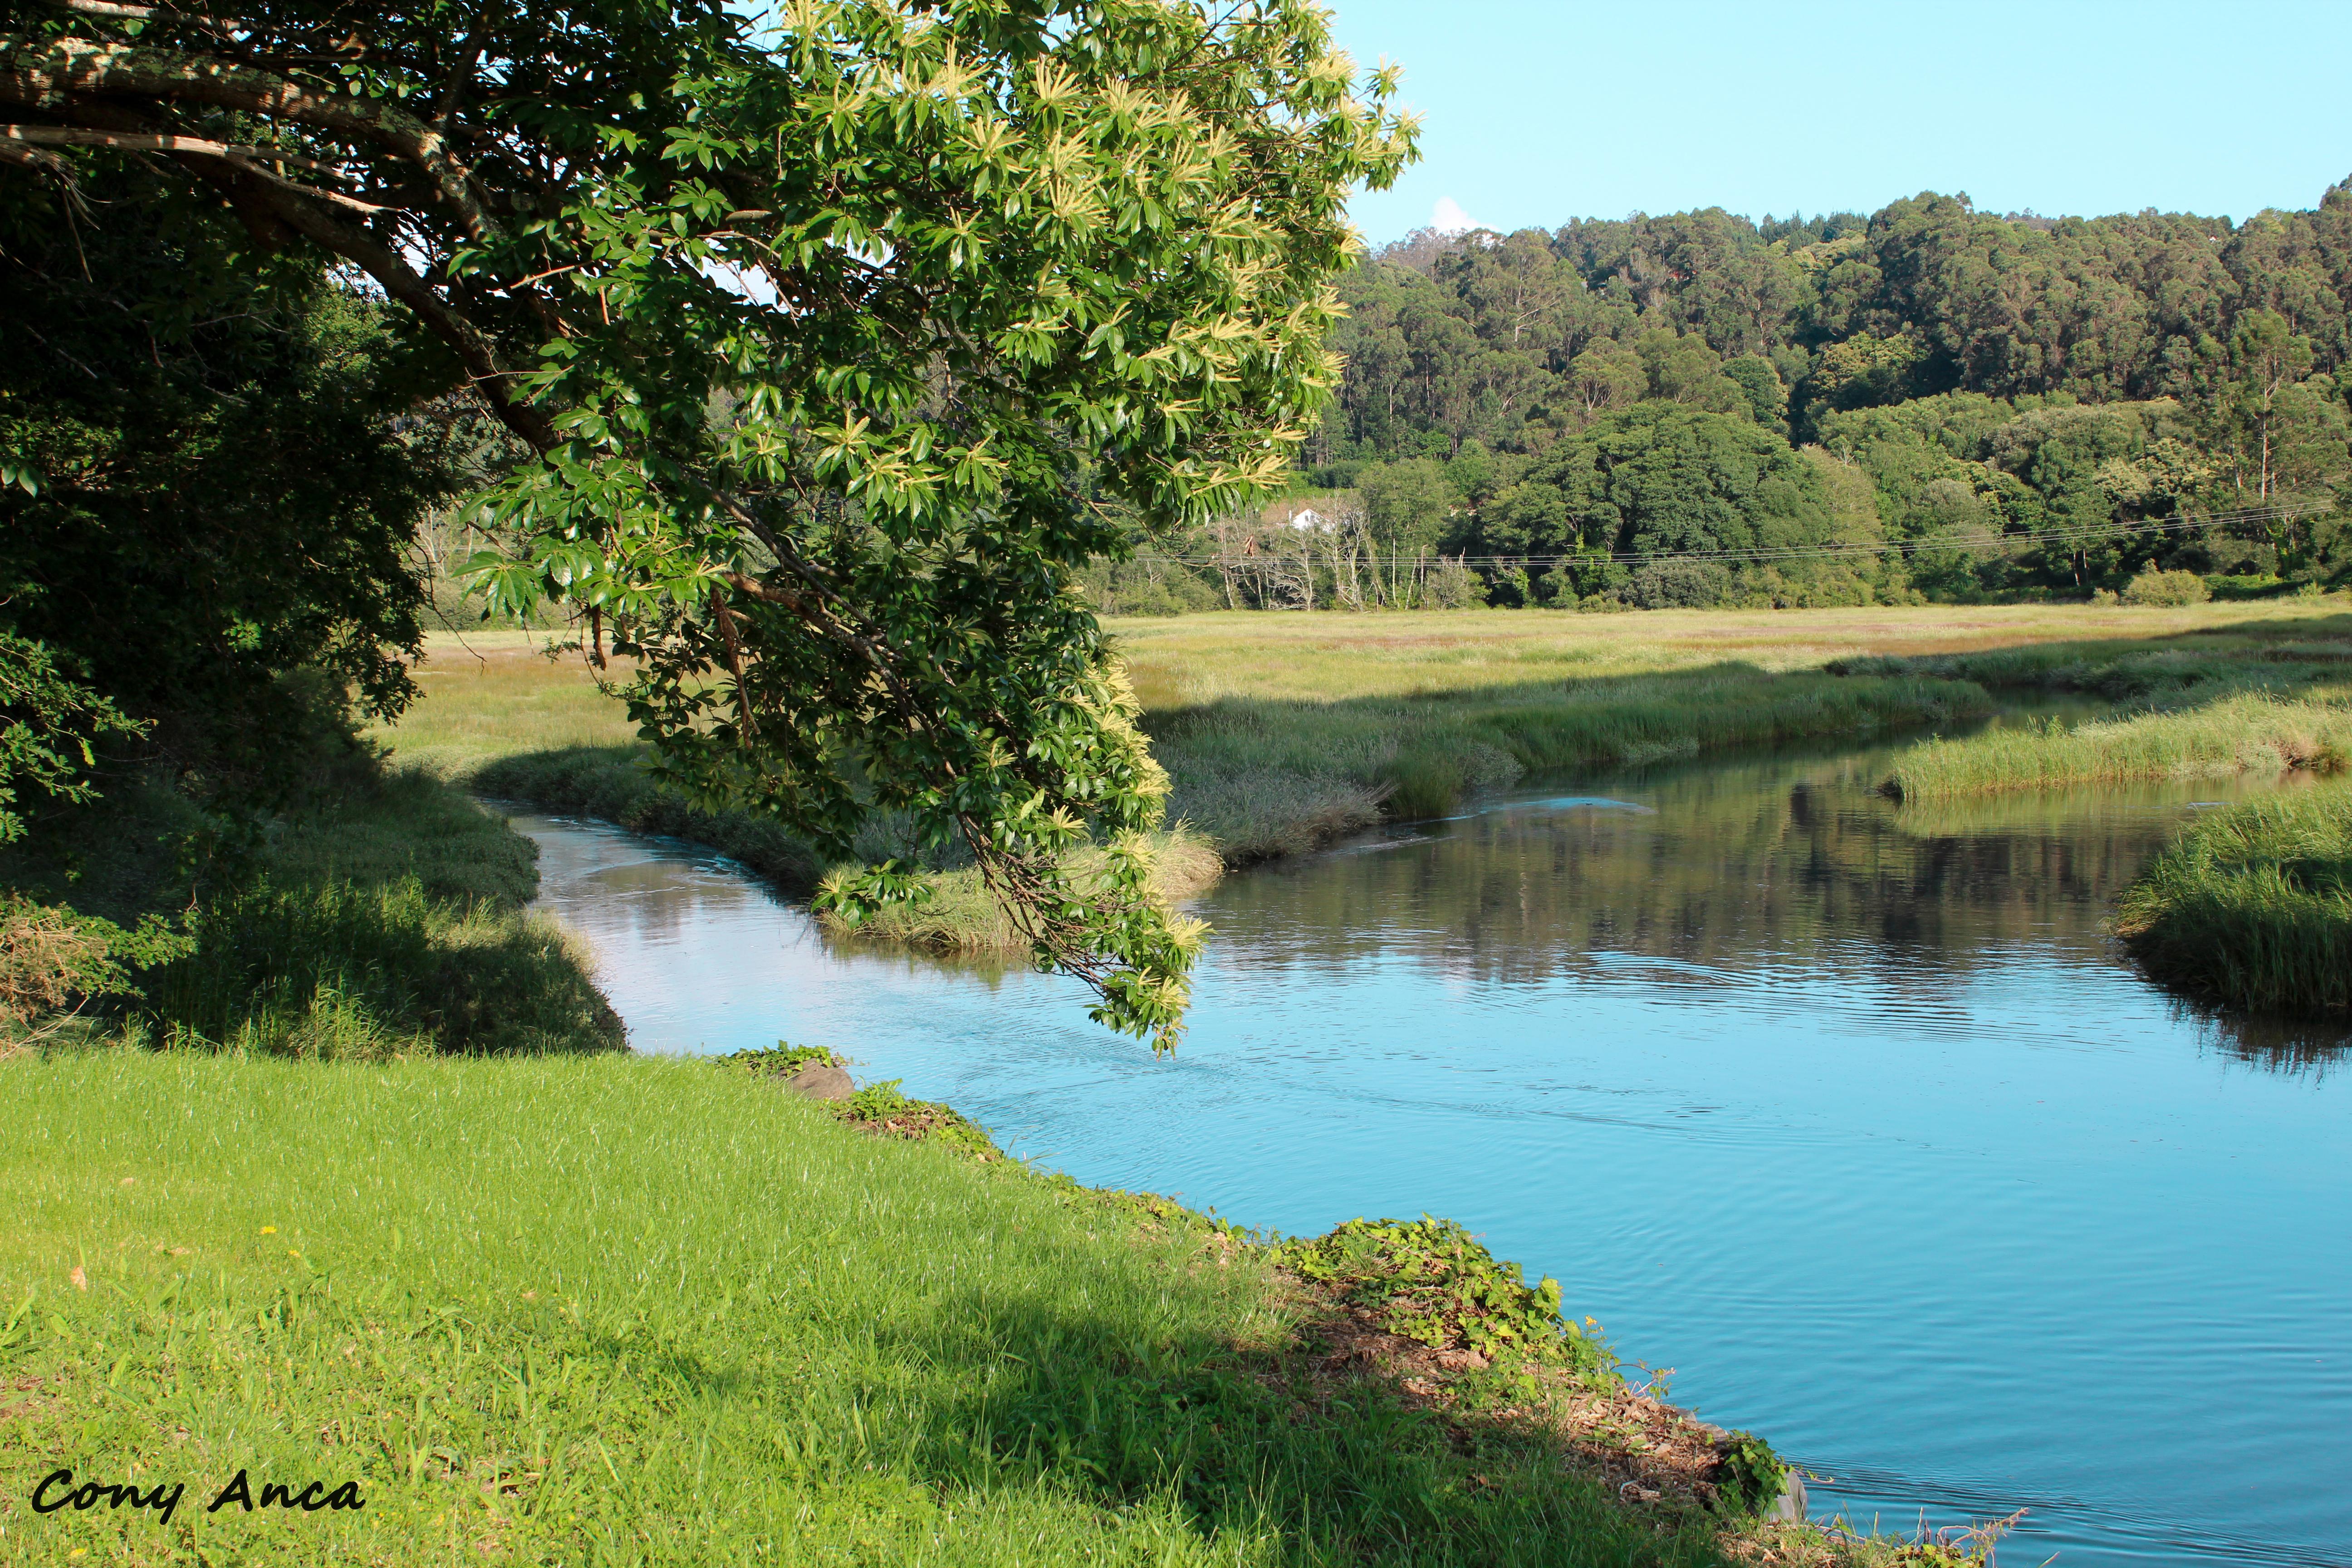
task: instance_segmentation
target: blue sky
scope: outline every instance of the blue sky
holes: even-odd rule
[[[2116,0],[1876,0],[1875,4],[1625,0],[1329,0],[1342,44],[1366,67],[1386,58],[1405,67],[1403,100],[1424,113],[1423,158],[1391,192],[1359,194],[1350,214],[1374,244],[1429,222],[1442,201],[1485,227],[1555,226],[1571,216],[1612,217],[1716,205],[1749,216],[1876,207],[1924,189],[1967,193],[1985,210],[2095,215],[2151,206],[2243,218],[2265,206],[2312,207],[2326,185],[2352,173],[2352,2]]]

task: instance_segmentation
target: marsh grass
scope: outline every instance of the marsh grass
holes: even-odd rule
[[[1776,674],[1750,666],[1727,663],[1656,674],[1591,678],[1517,687],[1466,687],[1437,699],[1359,698],[1328,704],[1229,697],[1204,706],[1146,714],[1145,726],[1173,784],[1170,809],[1211,835],[1232,859],[1245,860],[1314,844],[1385,816],[1404,819],[1444,816],[1471,796],[1504,788],[1526,773],[1655,763],[1727,747],[1952,723],[1984,715],[1991,705],[1979,689],[1963,682],[1910,678],[1848,681],[1807,672]]]
[[[1176,1212],[918,1142],[863,1136],[813,1105],[709,1063],[625,1058],[333,1064],[114,1052],[0,1064],[0,1370],[13,1403],[0,1460],[0,1561],[735,1563],[1700,1564],[1724,1561],[1712,1516],[1629,1510],[1542,1437],[1498,1422],[1449,1423],[1376,1382],[1321,1385],[1300,1375],[1299,1312],[1266,1258]],[[59,1466],[95,1479],[185,1479],[188,1492],[169,1529],[129,1510],[32,1515],[26,1500]],[[290,1516],[202,1508],[238,1468],[263,1481],[357,1480],[364,1511]]]
[[[2147,867],[2122,899],[2114,929],[2152,975],[2207,999],[2260,1012],[2335,1016],[2352,1013],[2352,787],[2332,783],[2202,816]]]
[[[2115,700],[2119,710],[2079,723],[2051,720],[2032,728],[1997,727],[1962,740],[1932,740],[1900,756],[1885,786],[1906,801],[1943,800],[1978,793],[2305,770],[2324,774],[2342,769],[2352,751],[2352,619],[2333,613],[2240,623],[2224,621],[2162,639],[2097,641],[1904,657],[1872,656],[1832,660],[1830,670],[1869,679],[1926,675],[1965,680],[1995,689],[2075,693]]]
[[[1932,741],[1909,748],[1898,757],[1885,784],[1887,793],[1906,802],[1944,800],[1969,795],[2091,784],[2277,773],[2298,770],[2326,775],[2342,772],[2352,754],[2352,703],[2328,699],[2284,700],[2255,691],[2187,710],[2143,712],[2071,724],[2057,719],[2037,726],[1995,728],[1964,739]]]
[[[1718,748],[1937,728],[1983,715],[1987,683],[2136,694],[2206,679],[2179,668],[2199,659],[2260,664],[2262,649],[2332,646],[2341,605],[2327,601],[2090,612],[2074,605],[1780,612],[1661,612],[1602,619],[1515,611],[1376,615],[1216,615],[1108,623],[1146,708],[1144,724],[1171,778],[1170,819],[1209,843],[1229,868],[1304,852],[1391,818],[1438,817],[1528,773],[1685,759]],[[466,642],[437,637],[421,677],[427,694],[383,739],[395,755],[488,793],[713,845],[793,891],[807,891],[825,873],[821,856],[770,822],[700,808],[655,784],[624,717],[576,658],[543,659],[530,634],[487,632]],[[1004,923],[975,887],[952,886],[898,934],[931,946],[982,952],[1004,936]],[[2315,660],[2271,660],[2273,679],[2297,676]],[[2104,672],[2084,686],[2069,670]]]

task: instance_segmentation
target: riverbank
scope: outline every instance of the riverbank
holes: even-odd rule
[[[726,1064],[637,1058],[414,1061],[373,1067],[177,1053],[75,1052],[0,1065],[11,1102],[36,1110],[0,1127],[0,1193],[19,1222],[0,1247],[13,1439],[0,1463],[0,1557],[315,1562],[324,1552],[385,1563],[625,1556],[639,1562],[941,1562],[1545,1563],[1897,1561],[1893,1542],[1839,1547],[1815,1529],[1742,1522],[1765,1452],[1727,1442],[1696,1465],[1697,1427],[1614,1382],[1598,1346],[1559,1327],[1557,1289],[1531,1289],[1443,1225],[1351,1232],[1286,1252],[1153,1198],[1091,1191],[945,1141],[875,1137]],[[54,1468],[102,1482],[187,1483],[171,1528],[139,1510],[32,1514],[26,1500]],[[261,1483],[355,1483],[367,1509],[308,1516],[201,1510],[241,1469]],[[1531,1329],[1560,1348],[1519,1366]],[[1391,1300],[1410,1263],[1412,1302]]]
[[[619,1051],[624,1029],[591,979],[589,956],[561,926],[525,909],[537,889],[536,847],[455,788],[415,773],[384,775],[362,758],[340,766],[332,788],[311,789],[280,813],[244,820],[204,815],[177,793],[153,784],[119,787],[69,827],[0,858],[0,1054],[22,1039],[112,1034],[128,1042],[335,1059],[385,1059],[423,1053],[479,1054]]]
[[[2352,616],[2332,611],[2321,616],[2216,626],[2192,636],[1916,657],[1851,659],[1832,667],[1866,678],[1941,676],[2002,689],[2091,694],[2113,700],[2115,711],[2076,722],[2058,721],[1916,744],[1896,757],[1883,787],[1907,806],[1949,805],[2010,793],[2172,779],[2246,777],[2300,781],[2310,787],[2197,818],[2122,896],[2114,929],[2150,976],[2206,1001],[2257,1013],[2334,1016],[2352,1008],[2352,792],[2336,780],[2352,768]]]
[[[1387,818],[1446,815],[1467,795],[1505,786],[1524,772],[1685,757],[1732,745],[1936,727],[1981,715],[1990,707],[1984,683],[1966,669],[1917,667],[1858,673],[1850,661],[1946,659],[2059,648],[2056,663],[2172,638],[2285,645],[2327,621],[2328,603],[2094,611],[2079,606],[1948,607],[1794,612],[1658,612],[1600,619],[1512,611],[1349,616],[1218,615],[1108,623],[1144,705],[1144,724],[1172,782],[1170,813],[1230,868],[1310,849]],[[767,822],[703,808],[659,788],[639,765],[642,750],[624,715],[575,658],[545,659],[530,633],[439,636],[418,677],[426,695],[397,728],[379,732],[399,764],[416,766],[484,792],[711,845],[793,892],[807,892],[826,869],[811,848]],[[927,922],[932,945],[986,947],[989,928],[951,912],[986,909],[977,889],[950,888]],[[902,852],[883,832],[870,849]]]

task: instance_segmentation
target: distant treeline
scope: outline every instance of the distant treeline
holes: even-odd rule
[[[2119,587],[2151,563],[2256,592],[2352,576],[2352,529],[2335,510],[2352,491],[2352,416],[2339,376],[2352,352],[2352,180],[2308,211],[2267,211],[2243,222],[2153,212],[2090,220],[1979,213],[1965,198],[1922,195],[1875,213],[1753,222],[1716,209],[1498,234],[1415,235],[1370,255],[1344,280],[1343,393],[1303,457],[1300,487],[1351,493],[1364,555],[1463,562],[1494,603],[1805,605],[2083,595]],[[1093,574],[1106,609],[1177,608],[1242,600],[1206,531],[1141,563]],[[1313,603],[1349,602],[1337,577]]]

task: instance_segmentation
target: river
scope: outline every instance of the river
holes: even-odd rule
[[[2352,1495],[2340,1458],[2352,1421],[2352,1066],[2339,1034],[2205,1019],[2137,978],[2099,928],[2110,900],[2179,818],[2255,787],[2208,784],[2012,798],[1954,808],[1898,807],[1874,794],[1886,749],[1801,752],[1575,781],[1230,878],[1194,906],[1214,926],[1183,1048],[1168,1059],[1089,1025],[1069,981],[840,945],[719,856],[578,820],[516,816],[541,847],[542,905],[584,932],[638,1050],[716,1053],[786,1039],[829,1045],[912,1095],[953,1102],[1013,1151],[1090,1183],[1171,1193],[1244,1224],[1310,1234],[1355,1215],[1448,1215],[1564,1293],[1709,1420],[1755,1429],[1816,1474],[1814,1513],[1909,1530],[2031,1510],[2002,1560],[2094,1564],[2352,1563]]]

